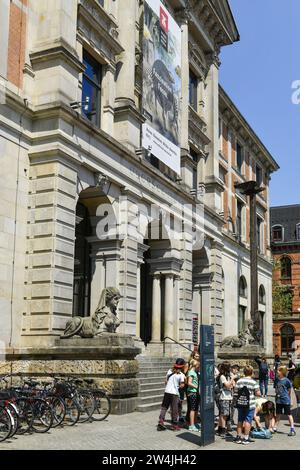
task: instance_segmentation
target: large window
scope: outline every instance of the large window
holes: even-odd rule
[[[236,231],[239,241],[241,240],[242,236],[242,218],[243,204],[239,201],[237,201],[237,212],[236,227]]]
[[[238,333],[242,332],[244,329],[245,324],[246,308],[246,307],[241,305],[239,306],[238,319]]]
[[[196,75],[190,70],[189,75],[189,103],[192,108],[196,111],[197,111],[197,98],[198,94],[197,90],[198,86],[198,79]]]
[[[292,275],[292,269],[291,260],[289,257],[285,256],[283,257],[282,257],[280,261],[281,265],[281,278],[284,279],[291,279]]]
[[[266,303],[266,294],[265,289],[263,285],[262,284],[259,288],[259,303],[265,305]]]
[[[257,248],[259,253],[262,253],[262,234],[261,230],[262,226],[262,221],[258,216],[257,219]]]
[[[283,241],[283,230],[282,226],[278,225],[274,226],[273,225],[272,232],[272,240],[276,242],[281,241]]]
[[[237,168],[240,173],[242,173],[244,157],[243,156],[243,147],[238,143],[236,144],[237,164]]]
[[[288,354],[288,353],[293,351],[293,344],[295,340],[295,332],[293,326],[288,324],[285,324],[281,329],[281,353],[284,354]]]
[[[101,95],[102,66],[90,55],[84,50],[83,61],[85,68],[83,75],[82,92],[82,112],[91,122],[97,126],[100,126]]]
[[[246,298],[247,296],[247,285],[246,280],[244,276],[241,276],[239,283],[239,294],[241,297]]]
[[[260,186],[261,186],[263,178],[262,170],[257,164],[256,166],[256,181],[259,187]]]

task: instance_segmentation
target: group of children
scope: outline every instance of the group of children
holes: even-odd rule
[[[275,403],[261,396],[260,387],[253,377],[254,371],[253,367],[249,365],[244,368],[242,377],[238,365],[231,366],[229,362],[223,362],[215,371],[215,397],[219,415],[217,434],[222,437],[231,434],[235,407],[238,413],[237,434],[234,441],[239,444],[247,445],[251,442],[250,433],[254,423],[257,429],[262,429],[261,417],[265,419],[265,425],[268,432],[275,433],[280,420],[281,415],[286,415],[289,421],[290,429],[288,436],[296,436],[293,418],[291,411],[291,394],[293,390],[291,382],[287,377],[287,367],[283,366],[278,367],[277,376]],[[179,421],[186,421],[189,431],[199,431],[201,427],[198,423],[199,403],[200,396],[199,391],[200,358],[198,352],[193,352],[188,362],[181,358],[177,359],[172,369],[168,370],[165,383],[166,387],[161,408],[157,430],[166,430],[165,419],[169,407],[171,408],[172,430],[180,430]],[[182,416],[182,404],[186,396],[187,400],[187,411],[185,420]]]
[[[165,383],[166,387],[160,412],[159,421],[156,429],[160,431],[166,429],[165,422],[165,418],[168,408],[171,407],[172,430],[180,430],[179,421],[186,421],[189,430],[198,432],[201,428],[198,424],[199,396],[199,382],[200,358],[198,352],[193,352],[188,362],[179,357],[176,361],[172,369],[167,372]],[[182,415],[182,404],[185,398],[185,394],[187,398],[187,411],[185,419]]]
[[[287,436],[296,436],[293,418],[291,412],[291,401],[292,385],[290,381],[287,377],[287,368],[283,366],[278,367],[278,378],[276,386],[276,395],[275,399],[276,407],[272,401],[262,397],[258,383],[254,380],[253,376],[254,370],[250,365],[244,368],[244,376],[240,378],[239,367],[236,365],[231,367],[229,362],[224,362],[219,367],[215,374],[216,380],[216,401],[219,411],[219,420],[217,434],[223,437],[230,434],[234,410],[236,407],[238,414],[237,435],[234,439],[236,443],[246,445],[251,442],[250,433],[253,421],[258,429],[262,429],[261,418],[264,417],[266,428],[272,433],[276,432],[281,415],[288,416],[290,427],[290,431]]]

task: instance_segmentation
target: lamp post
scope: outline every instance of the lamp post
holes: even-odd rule
[[[256,198],[256,195],[264,190],[265,188],[258,185],[256,181],[248,181],[243,183],[236,183],[235,188],[240,190],[242,194],[249,196],[250,208],[250,258],[251,288],[251,315],[258,338],[261,337],[259,333],[261,329],[258,305],[258,255],[257,232]]]

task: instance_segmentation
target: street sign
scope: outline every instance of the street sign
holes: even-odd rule
[[[212,326],[204,325],[200,325],[200,343],[199,347],[200,359],[200,396],[201,418],[201,446],[205,446],[215,442],[214,407],[214,370],[215,366],[214,357],[214,330]]]

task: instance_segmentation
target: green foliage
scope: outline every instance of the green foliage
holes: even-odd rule
[[[273,307],[273,313],[278,314],[287,314],[292,313],[293,303],[293,294],[290,285],[282,285],[277,281],[274,280],[274,274],[276,270],[280,269],[281,265],[279,260],[273,259],[273,281],[272,285]]]
[[[293,293],[291,291],[290,286],[285,286],[273,281],[273,289],[272,287],[273,295],[273,313],[278,314],[287,314],[292,312],[293,297]]]

